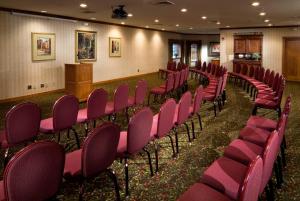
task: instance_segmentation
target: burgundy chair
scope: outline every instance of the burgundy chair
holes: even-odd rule
[[[6,165],[9,153],[9,149],[17,145],[29,142],[34,140],[34,138],[38,135],[39,131],[39,127],[41,119],[41,113],[40,109],[37,105],[33,103],[28,102],[26,103],[22,103],[15,106],[10,109],[7,113],[5,117],[5,127],[3,131],[0,131],[0,137],[1,149],[5,149],[4,158],[4,166]]]
[[[216,67],[213,63],[212,65],[211,72],[211,76],[215,75],[216,69]]]
[[[222,157],[216,160],[204,173],[202,177],[201,182],[207,185],[212,187],[227,196],[232,200],[238,200],[257,201],[259,193],[262,180],[263,161],[258,155],[248,166],[238,162],[226,157]]]
[[[191,117],[194,117],[192,116],[197,115],[201,131],[202,129],[202,122],[200,112],[200,110],[203,98],[203,88],[204,87],[200,86],[196,89],[193,102],[191,106],[190,107],[189,112]],[[192,128],[194,134],[194,123],[192,119]]]
[[[76,131],[73,127],[76,124],[77,120],[78,112],[79,108],[79,104],[78,100],[75,96],[71,95],[64,95],[55,102],[52,109],[52,117],[45,119],[42,120],[40,124],[40,132],[46,134],[53,134],[58,133],[58,143],[60,140],[60,136],[62,131],[67,131],[69,135],[69,131],[72,130],[75,136],[77,146],[80,147],[80,143],[78,135]]]
[[[152,88],[149,94],[148,99],[148,104],[149,106],[150,102],[151,95],[154,95],[154,100],[156,100],[157,96],[160,96],[161,98],[166,97],[166,95],[172,91],[174,86],[174,77],[173,73],[169,73],[167,77],[167,79],[164,85],[165,86],[160,86]]]
[[[135,91],[135,95],[134,97],[130,96],[128,100],[128,106],[130,107],[134,106],[143,105],[144,103],[145,98],[147,94],[148,86],[147,81],[145,80],[139,80],[136,87]]]
[[[120,136],[120,130],[118,126],[112,123],[105,123],[97,127],[89,133],[88,137],[84,141],[81,149],[71,152],[66,154],[66,159],[64,169],[64,177],[67,179],[71,177],[78,178],[80,183],[79,194],[79,200],[82,200],[86,180],[92,178],[98,177],[100,173],[106,172],[113,181],[115,188],[116,196],[117,200],[120,200],[119,187],[116,176],[112,170],[108,169],[114,161],[116,157],[117,152],[117,148]]]
[[[159,70],[159,75],[161,75],[161,77],[165,78],[168,73],[172,73],[172,72],[176,71],[176,62],[172,61],[168,61],[167,65],[167,69],[163,69],[161,67]]]
[[[105,114],[108,115],[109,115],[109,120],[112,118],[113,121],[115,121],[117,117],[117,113],[124,111],[124,112],[126,116],[127,122],[129,122],[128,105],[129,92],[129,88],[128,84],[124,84],[126,83],[119,85],[117,89],[115,90],[114,95],[113,101],[108,102],[105,109]]]
[[[174,126],[174,117],[176,109],[176,101],[173,99],[168,99],[161,107],[159,113],[153,117],[153,121],[150,136],[151,134],[151,138],[154,142],[155,146],[156,167],[156,172],[158,172],[158,145],[157,141],[162,138],[167,136],[170,140],[171,146],[172,146],[173,156],[174,158],[176,155],[172,137],[170,134],[170,132]]]
[[[85,133],[87,136],[89,128],[89,123],[93,121],[93,126],[95,129],[96,125],[96,120],[104,116],[105,116],[105,110],[108,98],[108,92],[103,89],[96,89],[90,93],[87,100],[87,107],[78,111],[77,122],[78,123],[84,123],[85,125]]]
[[[270,135],[267,142],[265,147],[261,147],[253,143],[237,139],[230,143],[230,145],[225,149],[224,156],[247,165],[258,156],[258,155],[262,157],[263,161],[263,170],[262,183],[260,186],[260,193],[261,195],[268,185],[269,192],[267,191],[268,200],[274,200],[274,195],[273,184],[271,179],[273,170],[273,167],[277,157],[279,150],[279,137],[277,131],[273,131]]]
[[[202,72],[206,72],[207,68],[207,63],[205,62],[203,62],[202,69],[201,70]]]
[[[120,138],[117,151],[117,155],[122,159],[125,159],[125,166],[126,196],[130,195],[129,194],[129,177],[128,170],[129,166],[128,161],[129,157],[136,154],[141,152],[142,150],[147,153],[150,170],[151,176],[153,176],[153,172],[151,159],[150,152],[145,148],[151,140],[150,134],[152,126],[153,118],[152,111],[148,108],[144,108],[136,113],[130,120],[127,131],[122,131],[120,134]]]
[[[204,101],[208,101],[212,102],[214,107],[214,113],[216,118],[217,113],[216,115],[216,104],[218,104],[220,110],[221,105],[219,96],[220,96],[222,85],[222,77],[219,77],[218,80],[217,86],[216,86],[214,91],[213,93],[207,92],[206,92],[204,88],[204,95],[203,99]]]
[[[191,140],[189,128],[187,123],[186,123],[189,118],[190,114],[190,112],[189,112],[192,101],[192,96],[190,92],[188,91],[185,93],[184,93],[179,102],[176,108],[175,115],[174,114],[175,133],[176,151],[178,153],[179,153],[178,136],[178,129],[182,124],[185,125],[187,132],[188,140],[190,144],[191,142]],[[193,135],[194,137],[194,132]]]
[[[65,156],[63,148],[58,143],[47,141],[41,141],[29,145],[17,153],[15,155],[9,162],[4,171],[3,180],[0,184],[0,200],[19,201],[39,201],[53,199],[56,195],[62,182],[62,179]]]

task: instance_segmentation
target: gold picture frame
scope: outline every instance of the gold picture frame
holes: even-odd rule
[[[93,31],[88,31],[76,30],[75,33],[75,61],[78,62],[84,62],[89,61],[87,62],[96,61],[97,59],[97,32]]]
[[[35,61],[54,60],[56,59],[56,37],[55,33],[39,33],[33,32],[31,33],[32,45],[32,60]]]
[[[121,38],[111,37],[109,37],[109,56],[112,57],[121,57]]]

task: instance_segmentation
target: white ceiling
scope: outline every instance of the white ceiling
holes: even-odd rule
[[[251,6],[252,0],[171,0],[176,5],[166,6],[157,6],[152,3],[160,0],[0,0],[0,7],[11,8],[39,12],[45,10],[50,14],[68,16],[85,19],[96,18],[96,20],[114,23],[121,23],[122,20],[128,25],[143,27],[147,25],[151,28],[187,33],[218,33],[219,28],[225,28],[228,24],[231,28],[238,27],[248,27],[267,26],[263,19],[269,19],[274,26],[291,25],[300,25],[300,0],[258,0],[261,6],[255,7]],[[132,13],[134,17],[124,20],[111,19],[112,6],[125,4],[127,12]],[[79,7],[79,3],[85,3],[89,6],[84,9]],[[186,8],[189,10],[185,13],[179,12],[181,8]],[[259,12],[266,12],[266,17],[259,16]],[[156,18],[161,21],[158,23],[153,23]],[[217,25],[215,21],[220,21],[222,25]],[[202,16],[207,16],[206,20],[201,19]],[[174,26],[177,24],[181,25],[178,27]],[[193,29],[188,29],[193,26]],[[85,11],[91,11],[90,13]]]

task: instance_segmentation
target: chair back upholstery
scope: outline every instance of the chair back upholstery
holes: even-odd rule
[[[41,113],[40,109],[36,104],[28,102],[24,103],[22,103],[15,106],[8,111],[5,118],[5,133],[7,141],[9,145],[12,145],[27,141],[38,135],[39,131],[41,117]]]
[[[174,86],[174,80],[175,82],[174,77],[174,73],[169,73],[167,77],[166,85],[165,89],[167,93],[168,92],[172,90]]]
[[[259,80],[260,71],[261,67],[257,66],[256,68],[255,66],[254,74],[254,78],[257,80]]]
[[[176,101],[173,99],[168,99],[161,107],[158,116],[158,121],[157,132],[157,136],[159,136],[159,138],[166,136],[167,133],[173,128],[174,124],[174,117],[176,109]]]
[[[225,74],[223,76],[222,86],[220,92],[220,94],[223,93],[223,92],[225,89],[227,82],[228,75],[227,70],[225,70]]]
[[[17,153],[9,162],[4,171],[4,189],[6,197],[6,200],[13,201],[38,201],[47,200],[55,195],[58,191],[62,181],[64,167],[65,155],[63,148],[57,143],[49,141],[41,141],[29,145]]]
[[[279,83],[279,73],[276,73],[273,81],[272,88],[275,92],[277,88]]]
[[[189,111],[191,104],[192,100],[192,96],[191,92],[188,91],[184,93],[180,100],[178,104],[178,110],[177,121],[178,125],[179,125],[185,122],[189,117]]]
[[[275,74],[275,72],[273,71],[271,71],[268,82],[268,86],[272,88],[274,80]]]
[[[258,199],[263,173],[263,162],[260,156],[256,156],[258,157],[252,161],[249,165],[249,167],[245,176],[245,177],[244,181],[239,190],[239,201],[257,201]]]
[[[262,82],[264,81],[265,70],[262,66],[259,71],[258,80]]]
[[[210,63],[209,62],[206,70],[207,73],[210,73],[211,72],[212,64]]]
[[[276,98],[277,98],[276,102],[278,107],[280,107],[281,103],[284,90],[286,84],[285,79],[286,78],[282,78],[281,83],[279,87],[279,88]]]
[[[202,68],[202,72],[205,72],[207,67],[207,66],[206,62],[203,62]]]
[[[53,127],[55,132],[70,128],[74,125],[76,124],[79,107],[79,103],[77,98],[73,95],[64,95],[56,101],[53,107]]]
[[[142,79],[143,80],[139,80],[136,87],[135,92],[135,104],[143,104],[144,102],[144,100],[147,94],[148,89],[148,85],[146,80]]]
[[[268,69],[265,71],[265,75],[263,81],[266,85],[267,84],[269,83],[270,73],[270,69]]]
[[[248,71],[248,65],[247,64],[243,64],[241,72],[242,75],[247,75]]]
[[[254,75],[255,69],[253,65],[250,65],[249,74],[250,79],[251,78],[255,76]]]
[[[198,112],[199,112],[199,111],[201,107],[203,96],[203,87],[201,86],[199,86],[196,90],[195,92],[193,104],[193,112],[194,114]]]
[[[153,118],[153,114],[150,108],[143,108],[143,109],[139,111],[131,118],[128,126],[127,137],[127,153],[132,154],[134,154],[140,151],[147,145],[150,140],[150,134],[152,126]]]
[[[179,87],[180,77],[180,71],[178,71],[174,73],[174,89],[177,89]]]
[[[278,132],[276,130],[274,131],[273,131],[269,137],[262,157],[264,165],[263,166],[263,172],[262,183],[260,187],[260,193],[262,193],[267,185],[269,181],[271,178],[273,170],[273,167],[278,154],[279,148],[280,147],[279,140]]]
[[[118,144],[120,136],[120,128],[116,125],[112,123],[105,123],[100,126],[96,127],[95,129],[91,131],[85,140],[82,147],[82,174],[85,178],[90,177],[96,176],[105,170],[112,164],[116,157],[117,149]]]
[[[189,74],[189,69],[187,68],[184,69],[185,73],[185,77],[184,82],[188,80]]]
[[[167,64],[167,70],[176,71],[176,62],[173,61],[169,61]]]
[[[90,120],[94,120],[105,115],[105,108],[107,103],[108,97],[108,92],[101,88],[99,89],[95,89],[89,96],[87,100],[87,118]]]
[[[235,70],[237,74],[240,74],[241,72],[241,65],[242,64],[238,63],[237,62]]]
[[[218,85],[217,85],[215,93],[215,97],[218,97],[220,95],[222,87],[223,79],[222,77],[219,77],[218,81]]]
[[[195,68],[198,70],[201,70],[202,66],[201,65],[201,61],[197,61],[196,64]]]
[[[287,98],[285,104],[283,112],[284,114],[289,115],[289,113],[291,109],[291,93]]]
[[[182,86],[184,82],[185,76],[185,72],[186,71],[182,70],[180,72],[180,77],[179,86]]]
[[[177,67],[177,71],[181,71],[183,68],[183,63],[179,62],[178,61]]]
[[[213,63],[212,65],[211,71],[211,75],[215,75],[216,67]]]
[[[124,109],[128,106],[129,88],[128,84],[124,84],[126,83],[122,84],[115,90],[114,95],[114,111],[117,112],[118,112]]]

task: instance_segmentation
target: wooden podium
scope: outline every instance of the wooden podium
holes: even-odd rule
[[[65,89],[66,93],[75,95],[79,100],[80,102],[85,101],[92,90],[93,76],[93,64],[89,63],[83,63],[79,64],[65,64]]]

